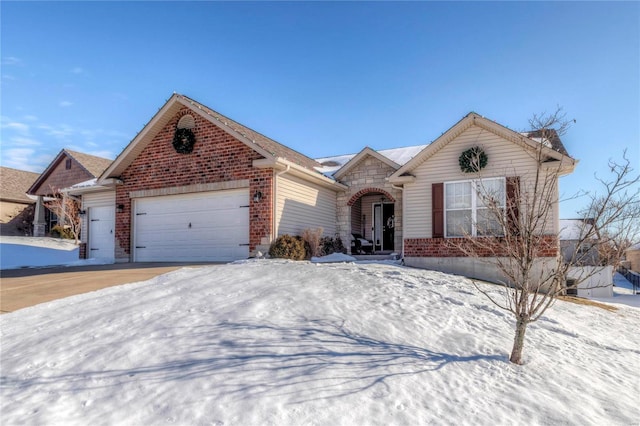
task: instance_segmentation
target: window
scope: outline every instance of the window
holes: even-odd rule
[[[503,215],[505,206],[505,178],[500,178],[465,181],[445,183],[445,228],[447,237],[460,237],[468,235],[475,236],[489,236],[504,235],[500,218],[496,216],[494,205]]]
[[[70,170],[72,166],[72,161],[69,157],[67,160],[66,158],[65,164],[65,168],[66,170]]]

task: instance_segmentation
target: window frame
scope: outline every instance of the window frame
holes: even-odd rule
[[[473,237],[501,237],[505,235],[503,228],[499,233],[478,235],[478,210],[486,209],[486,207],[478,207],[479,203],[479,198],[478,190],[482,182],[499,181],[502,187],[502,198],[501,203],[503,218],[506,213],[507,207],[507,181],[506,177],[492,177],[488,178],[483,178],[460,180],[443,182],[443,228],[445,238],[462,238],[466,235],[449,235],[448,224],[449,212],[456,211],[466,211],[471,210],[471,232],[469,235]],[[471,202],[469,208],[448,208],[447,198],[450,185],[460,184],[467,183],[471,185]]]

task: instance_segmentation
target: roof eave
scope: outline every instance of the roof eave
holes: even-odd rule
[[[281,158],[265,158],[254,160],[252,164],[254,167],[263,169],[266,168],[271,168],[280,172],[285,171],[309,181],[322,185],[324,187],[337,191],[343,191],[348,189],[348,186],[340,183],[318,172],[310,170],[288,160]]]

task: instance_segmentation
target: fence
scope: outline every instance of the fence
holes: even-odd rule
[[[617,271],[624,276],[631,283],[633,287],[633,294],[640,294],[640,274],[629,270],[626,268],[621,266]]]

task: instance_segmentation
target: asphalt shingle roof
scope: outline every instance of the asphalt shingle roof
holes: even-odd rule
[[[5,167],[0,167],[0,199],[8,201],[12,201],[29,203],[35,201],[26,195],[26,192],[39,176],[38,173],[31,172]]]

